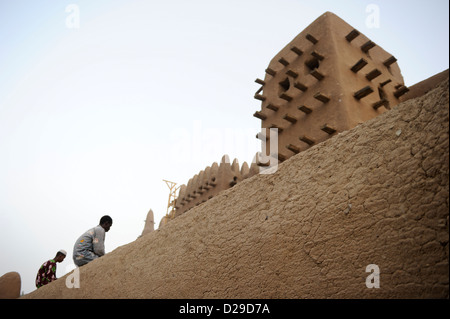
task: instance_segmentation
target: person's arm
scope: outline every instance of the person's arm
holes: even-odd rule
[[[99,256],[103,256],[105,253],[104,241],[105,237],[105,232],[103,228],[101,227],[96,227],[94,232],[93,245],[93,250],[95,254]]]
[[[57,280],[56,273],[56,262],[54,263],[50,263],[49,267],[50,277],[49,275],[49,280],[50,282],[56,280]]]

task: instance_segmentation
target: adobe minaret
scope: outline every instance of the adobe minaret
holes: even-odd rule
[[[400,96],[407,92],[396,58],[384,50],[333,13],[326,12],[312,23],[274,57],[265,71],[264,80],[255,79],[261,86],[254,97],[261,101],[261,110],[253,114],[262,121],[262,131],[257,137],[270,143],[268,128],[278,128],[278,159],[282,161],[312,146],[325,140],[334,134],[347,130],[380,114],[398,104]]]

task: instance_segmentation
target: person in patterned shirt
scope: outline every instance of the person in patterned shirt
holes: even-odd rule
[[[60,250],[53,259],[47,261],[42,264],[37,274],[36,279],[36,287],[39,288],[57,279],[56,276],[56,267],[57,269],[56,263],[61,262],[64,260],[67,254],[65,250]]]

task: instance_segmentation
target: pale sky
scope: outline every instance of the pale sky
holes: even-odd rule
[[[251,116],[261,105],[253,96],[259,86],[253,80],[264,77],[264,71],[273,56],[326,10],[335,13],[397,58],[406,84],[410,86],[448,68],[449,4],[447,0],[411,1],[315,0],[225,0],[162,1],[112,0],[81,1],[73,0],[0,0],[0,276],[9,271],[20,272],[23,292],[28,293],[35,289],[34,280],[38,269],[43,262],[52,258],[60,248],[69,252],[66,260],[58,266],[57,276],[61,277],[73,267],[72,251],[75,240],[86,230],[97,225],[101,216],[109,214],[114,222],[105,240],[106,252],[133,241],[141,234],[148,209],[155,211],[155,229],[166,212],[169,190],[163,179],[183,184],[205,167],[219,161],[224,154],[249,164],[260,146],[256,137],[261,121]]]

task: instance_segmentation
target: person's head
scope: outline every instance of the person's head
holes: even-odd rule
[[[100,219],[99,225],[104,228],[105,232],[108,232],[109,230],[112,225],[112,218],[110,216],[106,215]]]
[[[61,251],[58,251],[54,259],[57,262],[62,262],[65,258],[67,254],[68,253],[64,250],[59,250]]]

